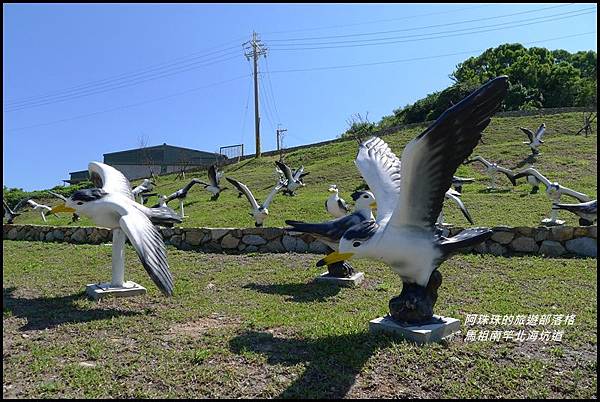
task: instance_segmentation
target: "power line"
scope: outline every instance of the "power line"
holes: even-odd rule
[[[454,33],[483,27],[476,27],[458,30],[437,32],[427,34],[409,35],[390,38],[369,39],[352,41],[328,42],[313,44],[289,44],[285,46],[305,46],[347,43],[354,42],[366,42],[386,40],[400,38],[412,38],[416,36],[437,35],[441,36],[403,40],[374,43],[365,43],[349,45],[309,47],[277,48],[277,46],[284,46],[284,45],[273,45],[271,50],[311,50],[354,47],[372,46],[413,42],[435,39],[453,37],[500,30],[517,27],[521,27],[543,23],[557,20],[561,20],[571,18],[582,15],[596,13],[595,7],[593,11],[586,12],[582,12],[573,15],[563,16],[566,14],[572,14],[573,12],[561,14],[557,14],[563,17],[552,18],[543,20],[535,17],[534,22],[523,24],[521,22],[526,21],[530,21],[531,19],[519,21],[514,21],[506,23],[483,26],[485,28],[502,25],[513,24],[510,26],[504,26],[500,28],[487,29],[463,33]],[[589,10],[590,8],[583,10]],[[577,10],[577,12],[582,10]]]
[[[250,95],[252,87],[252,81],[249,81],[248,89],[245,108],[244,111],[242,122],[241,135],[241,143],[244,144],[244,131],[245,127],[248,108]],[[248,65],[250,72],[249,76],[253,75],[252,74],[252,67],[251,69],[249,62]]]
[[[203,86],[190,89],[162,97],[154,98],[149,100],[127,105],[125,105],[109,109],[76,116],[64,119],[32,125],[23,127],[11,128],[4,130],[7,131],[16,131],[50,125],[63,122],[79,119],[96,115],[110,112],[138,106],[179,96],[207,88],[220,85],[241,79],[249,77],[247,74],[230,79]]]
[[[323,27],[307,28],[298,29],[281,31],[276,31],[266,32],[263,34],[277,34],[295,32],[302,32],[324,30],[346,27],[379,23],[384,22],[397,21],[422,17],[427,16],[446,14],[467,10],[484,7],[488,7],[493,4],[480,4],[480,5],[445,11],[407,16],[397,18],[389,19],[375,20],[363,22],[348,24],[328,26]]]
[[[467,54],[483,51],[487,49],[475,49],[471,50],[445,54],[419,57],[413,58],[391,60],[367,63],[351,64],[346,65],[326,66],[299,69],[277,70],[269,72],[272,74],[295,72],[317,71],[359,67],[387,64],[391,64],[439,58]],[[534,41],[524,42],[521,44],[531,44],[551,41],[592,34],[596,34],[596,31],[591,31],[582,33]]]
[[[27,126],[7,129],[4,131],[15,131],[49,125],[96,115],[110,112],[137,106],[162,100],[182,95],[202,89],[226,83],[244,78],[253,76],[249,74],[242,76],[236,77],[232,79],[215,83],[200,87],[194,88],[170,95],[132,104],[120,106],[115,108],[99,111],[64,119]],[[360,67],[385,64],[390,64],[414,61],[433,59],[465,54],[470,54],[487,50],[485,49],[475,49],[471,50],[440,55],[425,56],[416,58],[382,61],[378,62],[331,66],[327,66],[299,69],[270,71],[270,74],[279,73],[301,72]],[[594,31],[590,31],[581,33],[526,42],[521,43],[524,45],[528,45],[575,37],[597,33]],[[294,134],[290,133],[292,136],[296,137]]]
[[[554,6],[508,14],[501,15],[454,22],[409,28],[391,30],[374,32],[359,33],[342,35],[323,36],[317,37],[298,38],[276,39],[269,39],[268,42],[283,42],[290,41],[313,40],[327,39],[349,37],[374,35],[411,31],[447,26],[457,25],[488,20],[491,20],[503,18],[511,16],[519,15],[544,11],[550,9],[574,5],[574,3],[570,3],[568,4],[558,5]]]
[[[81,89],[96,85],[101,83],[105,83],[117,80],[121,80],[130,78],[130,76],[136,76],[143,72],[155,70],[159,68],[159,66],[169,66],[200,58],[233,49],[239,46],[233,46],[207,53],[204,53],[208,50],[216,49],[216,48],[233,42],[232,40],[221,45],[210,48],[201,52],[195,52],[188,55],[176,58],[168,62],[165,62],[152,65],[145,68],[115,75],[104,79],[92,81],[80,84],[60,90],[56,90],[43,94],[25,97],[7,101],[6,105],[9,105],[23,101],[39,98],[44,98],[73,91],[71,90]],[[234,41],[239,42],[240,38]],[[178,62],[174,62],[177,60],[182,60]]]
[[[275,99],[274,93],[272,85],[272,82],[270,78],[270,71],[267,58],[265,58],[265,61],[267,73],[266,75],[271,97],[278,121],[279,122],[281,122],[281,118],[279,113]]]
[[[64,95],[58,96],[53,99],[36,101],[32,101],[16,106],[4,109],[5,112],[11,112],[61,102],[69,101],[80,98],[136,85],[146,82],[171,76],[185,72],[208,66],[235,59],[239,57],[237,51],[226,54],[226,55],[235,54],[234,56],[218,59],[200,64],[197,62],[192,63],[183,69],[179,68],[175,71],[162,73],[157,75],[155,74],[148,77],[141,77],[128,82],[117,83],[101,86],[98,88],[89,90],[85,90],[69,95]]]

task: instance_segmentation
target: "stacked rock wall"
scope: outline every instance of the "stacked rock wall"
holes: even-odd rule
[[[160,228],[166,244],[182,250],[191,250],[220,253],[247,253],[251,252],[276,253],[294,252],[324,254],[331,250],[326,245],[307,234],[302,234],[275,227],[257,228],[178,228]],[[504,256],[511,255],[541,255],[550,257],[571,256],[597,257],[597,226],[583,227],[573,227],[567,226],[547,228],[543,227],[492,227],[494,233],[490,239],[466,251]],[[110,243],[112,239],[109,229],[92,227],[56,227],[36,225],[14,225],[4,224],[3,229],[3,238],[9,240],[49,241],[88,244]],[[453,235],[459,233],[464,228],[454,227],[449,229],[449,234]]]

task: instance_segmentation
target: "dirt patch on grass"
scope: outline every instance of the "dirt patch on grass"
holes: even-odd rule
[[[167,334],[167,338],[184,335],[196,339],[200,337],[209,330],[216,329],[229,329],[234,328],[240,325],[241,321],[239,318],[215,314],[211,315],[211,316],[200,318],[196,320],[182,323],[177,323],[170,327]]]

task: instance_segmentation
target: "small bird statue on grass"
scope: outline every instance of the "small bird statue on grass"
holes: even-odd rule
[[[539,155],[540,153],[538,149],[540,145],[544,143],[542,139],[544,135],[546,127],[544,122],[538,128],[535,134],[529,129],[522,127],[518,128],[523,131],[527,136],[529,141],[522,143],[529,145],[533,155]]]
[[[590,197],[585,194],[576,191],[561,185],[557,182],[552,182],[544,176],[537,170],[533,168],[527,168],[514,176],[515,180],[524,177],[528,177],[533,176],[536,180],[538,182],[542,184],[546,187],[546,194],[552,203],[553,204],[559,204],[562,195],[567,195],[572,197],[583,203],[591,200]],[[541,223],[548,226],[560,225],[564,224],[564,221],[558,219],[558,210],[561,209],[552,207],[550,218],[543,219]]]
[[[328,191],[333,193],[328,198],[325,203],[325,208],[329,214],[336,218],[344,216],[351,210],[346,203],[339,195],[337,186],[334,184],[329,187]]]
[[[145,193],[149,193],[153,188],[155,183],[153,182],[149,179],[144,179],[144,180],[141,184],[137,186],[132,190],[132,195],[133,193],[134,197],[138,197],[139,195],[139,201],[142,205],[143,203],[143,194]]]
[[[596,222],[597,218],[597,200],[587,202],[574,204],[553,204],[553,210],[558,210],[562,209],[570,212],[575,214],[579,216],[579,224],[582,226],[591,226]]]
[[[499,172],[504,174],[510,181],[514,186],[515,185],[514,173],[509,169],[500,166],[496,163],[492,163],[480,156],[477,156],[471,159],[467,159],[463,164],[469,164],[475,162],[479,162],[483,164],[486,169],[486,173],[490,178],[490,184],[488,189],[492,190],[496,189],[495,180],[496,174]]]
[[[259,203],[247,186],[243,183],[231,178],[227,177],[226,178],[240,193],[245,195],[252,208],[250,214],[255,220],[255,227],[262,227],[264,222],[270,214],[268,208],[278,191],[284,187],[284,183],[280,182],[274,187],[262,204]]]

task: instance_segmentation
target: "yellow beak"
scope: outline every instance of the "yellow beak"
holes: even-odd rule
[[[375,209],[376,207],[377,209],[377,204],[378,203],[374,202],[370,204],[370,207]]]
[[[50,213],[63,212],[71,213],[76,211],[75,209],[68,207],[64,204],[60,204],[62,205],[55,206],[55,207],[51,209]]]
[[[324,258],[318,261],[316,265],[318,267],[325,265],[330,265],[337,262],[344,261],[345,261],[351,258],[354,254],[355,253],[338,253],[336,250],[328,255]]]

